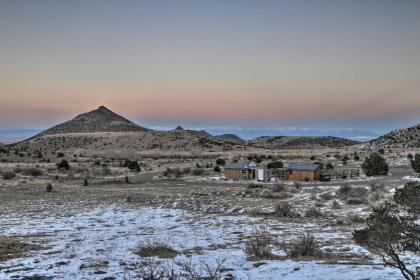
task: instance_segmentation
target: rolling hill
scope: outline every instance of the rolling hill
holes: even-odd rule
[[[417,125],[405,128],[394,130],[386,134],[368,142],[366,145],[371,147],[382,148],[420,148],[420,124]]]
[[[326,136],[314,137],[316,136],[262,136],[249,141],[246,143],[248,146],[260,148],[271,149],[298,149],[312,148],[310,149],[319,148],[337,148],[359,144],[360,142],[352,140],[342,138]]]

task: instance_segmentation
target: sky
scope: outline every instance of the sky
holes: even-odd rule
[[[27,128],[46,128],[99,106],[104,105],[144,126],[166,129],[180,125],[189,128],[208,128],[213,131],[232,132],[262,130],[279,134],[324,133],[377,135],[399,127],[404,127],[420,122],[420,1],[371,0],[335,1],[238,1],[94,1],[42,1],[0,0],[0,130],[11,130]]]

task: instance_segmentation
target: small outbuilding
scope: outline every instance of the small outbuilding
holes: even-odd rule
[[[289,172],[287,180],[298,181],[319,181],[321,176],[321,169],[319,164],[309,163],[305,163],[293,162],[289,164],[288,168]]]
[[[224,174],[226,178],[236,180],[247,180],[251,179],[251,172],[252,174],[250,167],[248,163],[229,163],[224,166]]]

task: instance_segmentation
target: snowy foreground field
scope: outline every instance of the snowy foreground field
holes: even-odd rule
[[[117,204],[97,207],[81,211],[74,210],[71,205],[57,205],[54,214],[49,215],[47,211],[16,213],[6,211],[0,212],[0,235],[9,236],[19,236],[41,245],[40,249],[20,258],[13,259],[0,264],[0,279],[20,279],[26,276],[39,275],[53,279],[135,279],[130,268],[141,259],[134,253],[137,243],[146,240],[164,240],[178,252],[176,260],[187,259],[198,265],[203,261],[210,265],[222,261],[226,272],[238,279],[401,279],[399,272],[379,265],[336,264],[320,261],[266,260],[258,262],[248,260],[244,250],[246,237],[257,227],[266,227],[283,241],[296,237],[295,233],[317,227],[314,223],[284,225],[281,221],[245,216],[229,216],[209,214],[200,214],[178,209],[146,208],[131,207]],[[328,228],[322,228],[315,236],[319,241],[344,240],[351,238],[350,234],[343,234]],[[344,251],[355,251],[365,254],[361,248],[351,245]],[[274,248],[273,252],[281,256],[285,252]],[[168,262],[173,260],[162,260]]]

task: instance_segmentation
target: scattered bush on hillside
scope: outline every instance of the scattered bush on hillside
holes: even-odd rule
[[[226,163],[227,162],[223,159],[220,158],[216,160],[216,164],[219,166],[224,166]]]
[[[200,176],[204,174],[205,172],[205,170],[201,168],[196,168],[192,170],[192,174],[195,176]]]
[[[163,172],[163,176],[166,177],[174,177],[178,178],[189,174],[190,172],[190,168],[182,168],[184,169],[178,168],[168,168],[164,171]]]
[[[365,159],[364,163],[362,164],[362,168],[366,175],[366,176],[385,175],[388,173],[389,168],[387,163],[386,160],[377,153],[372,153],[369,157]]]
[[[62,160],[62,161],[56,164],[57,168],[60,170],[69,170],[70,168],[70,166],[67,160],[65,159]]]
[[[325,169],[330,170],[334,169],[334,166],[329,162],[328,162],[325,167]]]
[[[245,251],[247,255],[254,257],[258,259],[269,259],[273,257],[272,250],[272,246],[274,240],[269,231],[265,229],[255,229],[252,233],[251,237],[246,241],[245,246]]]
[[[15,178],[16,177],[16,173],[11,171],[6,171],[5,173],[4,171],[2,175],[4,180],[10,180]]]
[[[275,206],[274,214],[276,217],[289,218],[295,218],[301,216],[293,210],[291,206],[288,202],[281,202],[276,205]]]
[[[221,171],[220,167],[218,165],[214,167],[214,172],[220,173]]]
[[[321,258],[325,256],[324,255],[323,253],[320,249],[318,242],[317,242],[312,234],[305,234],[305,235],[301,237],[301,239],[294,243],[292,245],[288,252],[288,256],[292,258],[311,257]]]
[[[319,218],[323,216],[322,212],[319,210],[313,207],[311,208],[309,208],[305,213],[305,217],[310,218]]]
[[[348,155],[345,155],[342,159],[342,163],[343,165],[347,165],[347,164],[349,160],[349,159]]]
[[[124,165],[125,168],[126,166],[129,170],[139,172],[141,171],[141,169],[137,161],[125,160]]]
[[[420,154],[416,153],[414,157],[415,158],[410,160],[411,164],[412,167],[415,173],[420,174]]]
[[[162,258],[174,258],[178,254],[176,250],[175,250],[166,243],[164,242],[157,241],[146,239],[148,240],[143,241],[138,244],[136,249],[135,252],[138,256],[145,257],[154,257],[156,256]]]
[[[366,188],[362,187],[354,187],[347,185],[343,185],[337,192],[337,197],[344,201],[348,204],[356,204],[354,205],[361,204],[365,204],[369,201],[367,201],[368,195],[368,191]]]
[[[23,170],[23,174],[29,176],[33,176],[35,177],[43,175],[42,171],[40,169],[32,167],[32,168],[25,169]]]

